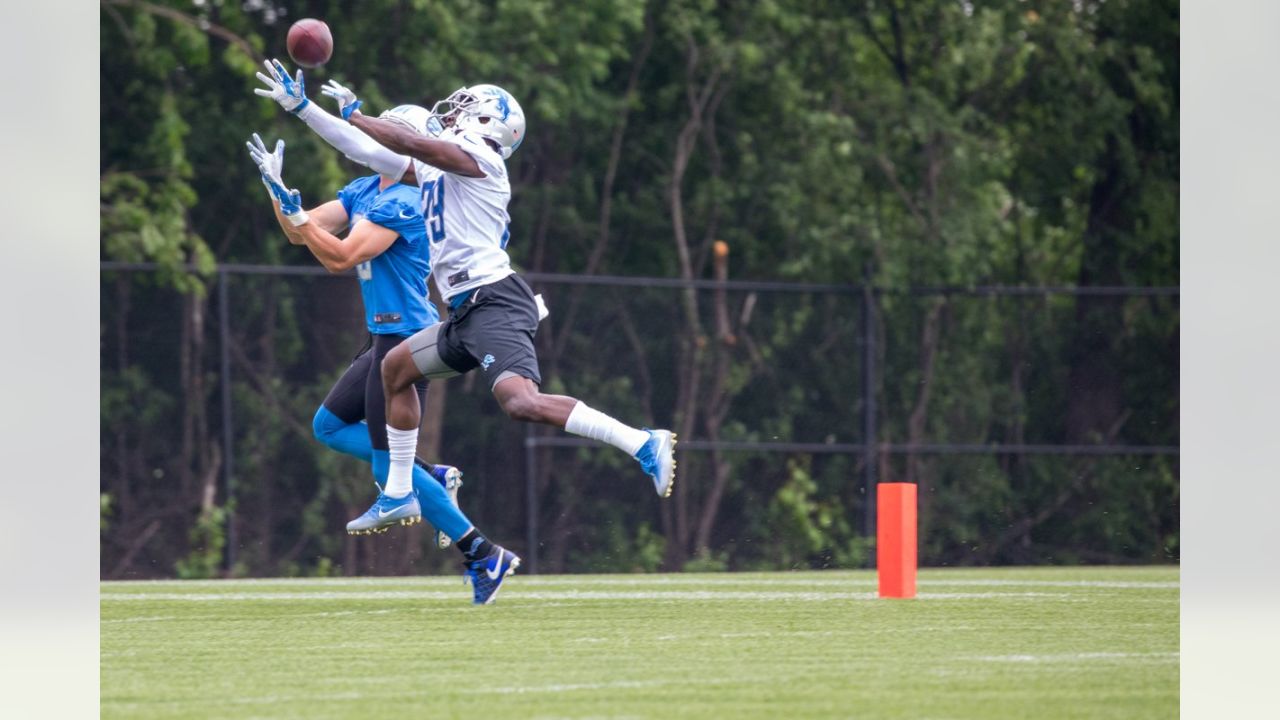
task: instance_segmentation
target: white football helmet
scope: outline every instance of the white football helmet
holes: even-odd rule
[[[511,94],[496,85],[482,84],[459,89],[443,100],[436,103],[431,112],[441,118],[446,127],[452,126],[460,130],[472,132],[492,140],[500,147],[502,158],[507,159],[521,145],[525,135],[525,118],[522,108]]]
[[[415,105],[401,105],[384,111],[379,117],[399,124],[421,134],[437,137],[443,132],[444,128],[441,120],[430,111],[423,107]]]

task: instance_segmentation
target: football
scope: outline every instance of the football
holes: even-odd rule
[[[291,58],[300,66],[311,68],[321,65],[330,59],[333,49],[332,35],[327,24],[320,20],[309,18],[304,18],[294,23],[290,28],[287,35],[287,51]]]

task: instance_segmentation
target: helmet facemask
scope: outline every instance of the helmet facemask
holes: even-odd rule
[[[450,129],[455,128],[460,115],[476,105],[479,99],[466,88],[462,87],[452,93],[444,99],[437,101],[433,106],[431,110],[432,115],[440,119],[442,129]]]

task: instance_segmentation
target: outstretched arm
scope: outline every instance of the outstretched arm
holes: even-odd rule
[[[345,241],[334,236],[331,230],[348,222],[347,213],[339,201],[325,203],[312,211],[316,217],[302,210],[300,193],[285,187],[281,176],[284,157],[284,141],[278,140],[273,151],[269,151],[255,132],[252,142],[245,143],[275,204],[277,218],[291,241],[300,241],[308,247],[325,268],[333,272],[341,272],[378,255],[388,248],[399,235],[396,231],[365,220],[358,221]]]
[[[331,272],[342,272],[379,255],[392,245],[398,236],[395,231],[374,223],[365,218],[356,223],[345,240],[341,240],[312,221],[293,228],[324,267]]]
[[[279,139],[273,149],[269,152],[258,134],[254,132],[251,142],[246,143],[251,156],[258,168],[262,181],[272,200],[275,217],[292,244],[305,244],[303,234],[297,229],[301,225],[311,223],[332,234],[346,227],[349,222],[348,213],[340,201],[334,200],[312,209],[310,214],[302,210],[300,193],[285,188],[281,174],[283,169],[285,142]]]
[[[297,114],[304,122],[324,140],[352,160],[369,168],[382,175],[398,181],[413,183],[416,179],[409,157],[389,149],[353,125],[343,121],[323,110],[316,103],[310,103]]]
[[[307,212],[312,223],[317,224],[329,233],[334,234],[338,233],[348,225],[348,216],[341,202],[337,200],[332,200]],[[298,228],[286,219],[281,211],[279,202],[273,197],[273,208],[275,216],[281,228],[292,244],[304,246],[305,242]]]
[[[350,114],[350,123],[389,151],[413,158],[444,171],[468,177],[484,177],[484,173],[474,158],[455,144],[428,137],[391,122],[362,114],[357,110]]]
[[[326,269],[335,273],[347,270],[384,252],[399,237],[396,232],[366,220],[360,220],[344,240],[337,238],[336,234],[348,225],[348,214],[339,200],[333,200],[308,211],[310,221],[296,227],[282,214],[279,202],[273,202],[273,207],[278,223],[292,244],[305,245]]]
[[[311,221],[295,227],[281,212],[278,201],[273,203],[276,217],[282,229],[293,244],[306,246],[326,269],[335,273],[347,270],[384,252],[397,238],[399,234],[392,230],[363,219],[358,222],[344,241],[334,235],[347,225],[347,214],[340,201],[333,200],[307,212]]]
[[[298,70],[296,76],[291,77],[278,60],[265,61],[267,73],[258,72],[257,76],[266,87],[254,89],[255,94],[275,100],[286,110],[296,115],[327,142],[352,160],[372,169],[382,175],[397,180],[405,179],[406,169],[412,172],[409,158],[386,149],[351,125],[329,114],[307,99],[302,71]]]

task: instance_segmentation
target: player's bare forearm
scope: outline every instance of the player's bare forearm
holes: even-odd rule
[[[309,210],[308,214],[312,222],[317,223],[320,227],[335,236],[349,225],[349,217],[340,200],[331,200]]]
[[[291,223],[287,221],[281,211],[279,203],[273,200],[272,205],[275,217],[282,230],[291,244],[298,245],[304,244],[302,237]]]
[[[344,250],[343,241],[336,237],[314,222],[308,222],[293,229],[298,235],[302,245],[304,243],[320,263],[328,270],[335,273],[344,271],[356,265]]]
[[[325,268],[332,272],[342,272],[379,255],[394,243],[398,235],[395,231],[367,220],[359,220],[345,239],[339,239],[323,226],[311,221],[296,228],[303,241]]]
[[[484,177],[475,159],[455,145],[428,137],[388,121],[367,116],[357,111],[351,115],[349,122],[392,152],[413,158],[445,171],[469,177]]]
[[[346,212],[339,201],[330,201],[311,209],[308,213],[312,222],[331,234],[335,234],[347,226],[347,217]],[[288,238],[291,244],[300,245],[304,244],[303,238],[296,227],[284,217],[278,202],[273,200],[273,209],[278,223]]]
[[[382,119],[371,117],[355,111],[349,119],[350,123],[382,145],[393,152],[412,157],[417,157],[411,146],[411,141],[420,136],[416,133],[394,123]],[[423,157],[417,159],[427,162]]]

